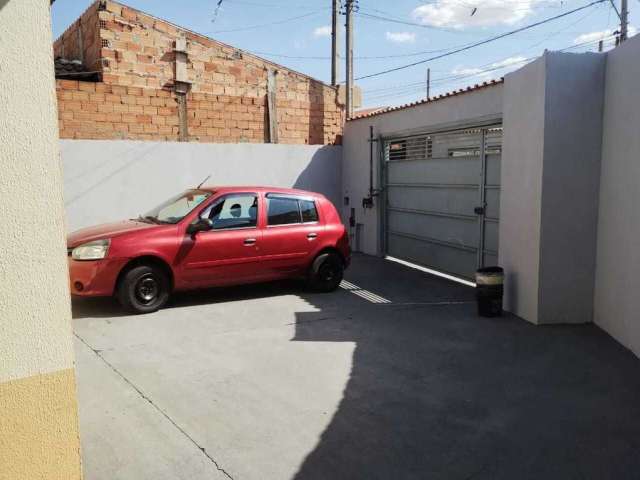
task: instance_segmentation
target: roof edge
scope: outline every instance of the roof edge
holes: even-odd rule
[[[372,117],[419,106],[431,103],[455,96],[476,91],[504,83],[504,77],[499,78],[501,79],[492,80],[457,90],[438,95],[434,97],[396,106],[385,108],[374,112],[352,117],[345,120],[348,122]]]

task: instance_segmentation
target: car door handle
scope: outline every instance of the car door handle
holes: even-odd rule
[[[244,240],[244,245],[247,246],[251,246],[255,244],[256,243],[256,239],[254,238],[248,238]]]
[[[309,233],[307,236],[307,237],[309,240],[313,240],[313,239],[317,238],[317,233]]]

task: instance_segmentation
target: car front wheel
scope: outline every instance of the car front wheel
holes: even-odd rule
[[[337,253],[330,252],[319,255],[314,261],[309,272],[308,284],[314,290],[321,292],[331,292],[338,288],[343,278],[344,272],[344,264],[341,257]]]
[[[169,297],[169,280],[164,272],[157,267],[142,265],[133,268],[126,272],[120,281],[117,290],[116,297],[125,310],[132,313],[138,314],[154,312],[163,307],[166,303]]]

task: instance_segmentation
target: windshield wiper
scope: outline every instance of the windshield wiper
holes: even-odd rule
[[[134,220],[144,223],[158,223],[158,220],[154,217],[149,215],[142,217],[144,216],[140,215]]]

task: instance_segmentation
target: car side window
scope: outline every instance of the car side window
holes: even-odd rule
[[[310,200],[305,200],[301,199],[299,200],[302,217],[302,221],[305,223],[314,222],[318,222],[318,214],[316,206],[314,201]]]
[[[276,194],[267,194],[268,226],[287,225],[317,222],[319,218],[316,205],[313,200],[293,197],[283,196]]]
[[[258,198],[256,194],[233,194],[221,198],[217,200],[199,216],[203,218],[208,218],[213,222],[212,230],[218,230],[240,228],[248,228],[257,226],[258,205]]]
[[[301,223],[301,217],[298,200],[294,198],[278,197],[267,197],[268,207],[268,225],[281,225]]]

